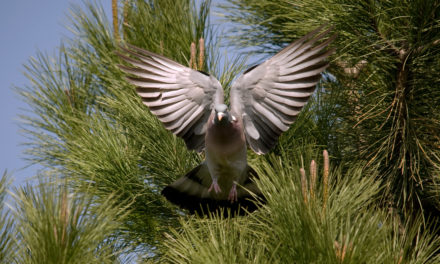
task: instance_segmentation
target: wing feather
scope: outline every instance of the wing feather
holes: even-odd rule
[[[168,125],[167,129],[173,130],[175,129],[177,125],[181,124],[183,120],[182,119],[185,115],[193,109],[197,109],[197,106],[189,104],[185,102],[187,104],[185,104],[180,108],[179,109],[168,114],[167,115],[159,116],[159,119],[164,123],[171,123],[171,122],[175,124],[176,125],[172,126],[169,124],[164,125]]]
[[[163,83],[149,82],[149,80],[148,79],[138,78],[128,77],[129,82],[141,88],[147,88],[166,89],[175,89],[184,88],[185,86],[184,84],[178,83]]]
[[[336,35],[328,37],[331,28],[326,29],[321,33],[325,26],[321,26],[288,46],[268,60],[242,74],[233,84],[231,88],[231,111],[242,116],[246,139],[249,145],[256,153],[261,154],[267,153],[276,143],[282,132],[286,131],[295,120],[313,92],[321,77],[321,73],[327,68],[328,64],[325,60],[335,50],[326,48],[335,39]]]
[[[159,120],[163,123],[165,127],[176,135],[183,138],[188,148],[202,151],[204,147],[204,135],[207,121],[215,103],[223,103],[223,90],[218,80],[211,76],[197,71],[184,66],[163,56],[131,45],[126,45],[129,47],[121,47],[122,53],[118,51],[118,56],[132,66],[119,65],[120,69],[124,72],[128,74],[127,79],[130,83],[135,85],[137,94],[141,97],[142,101]]]
[[[328,66],[327,64],[322,65],[324,66],[319,67],[309,70],[296,73],[292,73],[287,75],[283,75],[279,76],[278,81],[284,83],[292,82],[297,83],[299,84],[304,83],[304,85],[308,85],[313,86],[319,81],[320,77],[320,73],[324,71]],[[311,84],[306,82],[307,81],[311,81],[312,83]],[[302,80],[302,79],[306,79],[307,80]]]
[[[183,118],[184,122],[175,132],[177,134],[179,134],[186,129],[191,127],[195,121],[196,120],[200,118],[202,116],[203,112],[204,109],[201,107],[199,106],[195,108],[190,112]]]
[[[309,97],[309,96],[313,94],[314,90],[314,84],[311,88],[293,89],[289,90],[285,89],[279,90],[278,89],[273,91],[273,92],[266,94],[270,98],[276,99],[280,102],[285,102],[290,105],[290,102],[294,103],[297,101],[301,101],[304,105]],[[277,87],[276,84],[275,87]]]
[[[174,83],[177,81],[176,80],[175,76],[171,75],[165,76],[155,74],[151,74],[148,72],[143,70],[125,66],[123,65],[119,65],[120,68],[125,72],[134,75],[138,76],[143,79],[147,79],[150,81],[154,82],[154,81],[158,82],[167,83]]]
[[[291,44],[283,49],[272,58],[274,58],[278,60],[282,60],[289,56],[294,52],[308,39],[313,36],[317,33],[321,31],[325,26],[326,25],[323,25],[310,32],[301,38]]]
[[[138,67],[138,68],[151,73],[154,74],[161,76],[169,76],[169,72],[161,70],[161,69],[155,67],[151,67],[150,64],[134,59],[131,58],[122,54],[123,53],[117,53],[122,59],[134,66]],[[120,69],[124,71],[124,69],[122,68]]]

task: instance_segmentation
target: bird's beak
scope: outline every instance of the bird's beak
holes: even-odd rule
[[[218,113],[217,114],[218,119],[220,122],[225,115],[224,113],[220,112]]]

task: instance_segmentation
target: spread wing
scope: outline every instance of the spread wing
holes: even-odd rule
[[[261,154],[267,153],[276,143],[280,134],[288,129],[295,119],[314,91],[322,73],[329,64],[324,61],[334,50],[325,49],[334,39],[336,34],[322,42],[331,30],[330,28],[319,34],[323,27],[321,27],[289,45],[267,61],[247,71],[236,80],[232,86],[230,94],[231,110],[235,113],[242,116],[246,139],[249,145],[256,153]]]
[[[223,103],[223,90],[221,85],[217,79],[208,74],[191,69],[167,58],[163,56],[129,45],[128,48],[120,47],[126,55],[118,52],[119,56],[128,63],[132,65],[131,67],[119,65],[120,69],[128,74],[128,81],[136,86],[136,92],[142,99],[142,101],[159,120],[164,124],[165,128],[169,130],[176,135],[183,138],[188,148],[200,151],[204,149],[204,136],[206,129],[206,124],[215,104]]]

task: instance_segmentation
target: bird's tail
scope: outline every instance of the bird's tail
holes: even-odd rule
[[[200,215],[205,215],[209,212],[217,212],[222,209],[224,210],[223,214],[242,215],[247,212],[251,212],[257,209],[257,206],[255,202],[255,197],[262,197],[260,190],[258,188],[252,179],[259,178],[253,167],[247,166],[247,175],[246,179],[241,186],[237,186],[237,197],[238,201],[232,203],[228,200],[215,198],[208,190],[212,182],[208,169],[205,163],[201,163],[185,175],[163,189],[161,193],[171,202],[182,208],[189,210],[190,213],[196,213]],[[230,190],[222,190],[227,192]]]

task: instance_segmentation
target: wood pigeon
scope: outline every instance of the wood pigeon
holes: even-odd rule
[[[327,29],[320,33],[325,27],[321,26],[294,42],[266,61],[245,71],[231,86],[230,95],[230,108],[225,104],[223,88],[219,81],[211,75],[182,65],[161,55],[130,45],[126,48],[121,47],[125,54],[117,54],[131,66],[118,65],[127,74],[129,82],[137,86],[136,90],[142,101],[167,129],[184,140],[189,150],[205,151],[205,160],[199,165],[184,176],[164,188],[162,194],[170,201],[191,212],[204,213],[222,208],[231,208],[234,212],[240,207],[252,211],[256,209],[251,193],[261,195],[252,179],[259,177],[247,163],[247,145],[258,154],[265,154],[273,148],[282,132],[288,130],[314,91],[323,71],[327,68],[328,64],[325,60],[335,50],[326,48],[334,40],[336,34],[326,39],[331,29]]]

